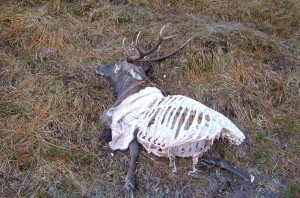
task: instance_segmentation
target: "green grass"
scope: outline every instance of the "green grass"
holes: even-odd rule
[[[294,198],[299,197],[300,191],[299,186],[296,185],[298,184],[296,184],[289,186],[288,189],[285,190],[284,195],[285,198]]]
[[[70,158],[70,154],[69,151],[68,151],[64,149],[59,148],[52,146],[54,147],[50,147],[46,152],[45,150],[44,156],[46,159],[47,157],[49,161],[50,160],[56,157],[59,158],[65,158],[69,159]]]

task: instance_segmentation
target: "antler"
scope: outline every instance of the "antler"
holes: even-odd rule
[[[192,37],[187,40],[181,47],[171,53],[161,57],[160,56],[155,58],[145,59],[143,58],[151,54],[159,48],[160,46],[164,41],[174,37],[176,35],[173,35],[165,37],[162,36],[163,31],[165,27],[164,25],[160,31],[158,40],[156,44],[152,48],[147,51],[145,51],[138,45],[139,43],[139,39],[141,32],[138,33],[135,44],[136,49],[138,53],[138,55],[130,55],[129,51],[125,49],[125,42],[126,38],[123,39],[123,48],[127,56],[127,61],[130,62],[136,62],[134,61],[141,62],[151,62],[160,61],[165,59],[175,54],[180,50],[185,47],[186,44],[190,41]]]

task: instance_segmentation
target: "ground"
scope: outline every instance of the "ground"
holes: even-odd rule
[[[173,0],[105,0],[101,1],[93,0],[82,1],[76,0],[26,0],[21,1],[13,0],[0,2],[0,132],[0,197],[119,197],[122,189],[129,162],[129,151],[111,151],[106,143],[99,139],[102,126],[99,115],[113,104],[113,98],[107,82],[95,75],[95,67],[102,64],[111,63],[125,57],[122,47],[122,41],[125,36],[129,42],[135,37],[138,31],[142,31],[141,42],[144,48],[149,48],[155,43],[158,32],[163,25],[167,25],[164,35],[176,35],[175,39],[170,40],[162,46],[160,54],[168,53],[183,43],[190,37],[194,37],[190,43],[179,53],[163,62],[154,64],[149,78],[161,87],[169,94],[182,94],[195,99],[227,116],[245,133],[247,140],[240,146],[232,146],[225,140],[220,140],[206,153],[204,157],[223,159],[247,170],[256,177],[254,183],[249,183],[223,169],[198,165],[199,173],[190,176],[186,173],[191,170],[192,160],[188,158],[181,158],[177,160],[178,173],[172,173],[165,158],[158,158],[146,153],[143,149],[139,158],[136,172],[137,178],[136,197],[299,197],[300,116],[299,112],[300,102],[300,4],[298,0],[235,0],[231,1]]]

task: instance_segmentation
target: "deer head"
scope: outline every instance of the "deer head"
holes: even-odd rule
[[[166,55],[150,58],[148,56],[153,54],[157,49],[159,49],[162,43],[167,40],[174,37],[174,35],[163,37],[162,34],[165,27],[164,25],[160,31],[157,43],[150,49],[146,51],[139,46],[139,38],[142,32],[139,32],[135,40],[136,41],[129,46],[130,50],[127,49],[125,45],[126,38],[123,39],[123,44],[122,44],[124,51],[127,56],[126,58],[115,63],[105,65],[101,65],[96,68],[96,73],[102,75],[107,79],[111,86],[115,97],[119,98],[118,97],[127,89],[134,83],[138,81],[146,80],[148,79],[146,73],[151,67],[150,62],[156,62],[164,60],[170,57],[186,46],[186,45],[191,39],[190,37],[184,44],[174,51]],[[136,54],[132,54],[133,51]]]

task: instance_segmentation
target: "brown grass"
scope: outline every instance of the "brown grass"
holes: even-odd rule
[[[299,197],[299,184],[300,116],[299,112],[300,100],[299,55],[300,51],[299,22],[299,2],[295,0],[277,1],[226,1],[164,0],[116,1],[74,1],[56,0],[50,1],[32,0],[1,2],[0,27],[0,197],[56,197],[61,196],[118,197],[123,184],[129,162],[128,152],[112,152],[106,144],[100,141],[98,137],[101,130],[100,114],[113,103],[108,84],[94,76],[94,69],[97,64],[110,63],[123,57],[121,45],[123,37],[133,38],[137,31],[143,30],[142,41],[147,48],[155,41],[156,34],[164,24],[170,24],[165,34],[177,34],[178,38],[165,44],[162,49],[162,54],[183,43],[188,37],[193,36],[192,42],[181,52],[173,58],[154,66],[150,78],[170,94],[182,94],[187,95],[219,111],[234,121],[245,133],[248,139],[244,145],[235,147],[222,140],[214,146],[206,155],[216,158],[222,158],[248,170],[256,176],[256,182],[252,185],[229,173],[216,168],[208,168],[199,165],[200,173],[190,177],[185,174],[191,167],[191,159],[178,159],[178,173],[173,174],[168,167],[168,160],[157,158],[143,152],[140,157],[137,170],[137,197],[216,197],[220,196],[239,197],[246,197],[250,194],[259,197]]]

